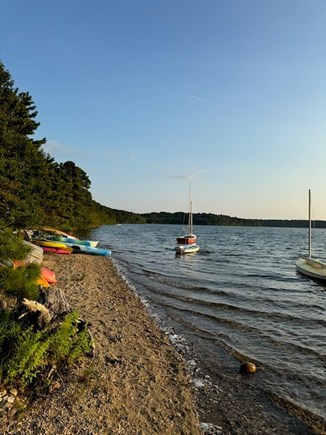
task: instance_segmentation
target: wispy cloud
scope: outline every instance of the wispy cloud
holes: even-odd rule
[[[58,157],[63,156],[61,157],[68,156],[73,156],[77,155],[77,152],[72,148],[58,141],[54,140],[48,140],[43,146],[43,150],[47,153],[51,155],[51,156]]]
[[[161,174],[160,177],[163,178],[168,179],[187,180],[189,181],[198,176],[205,171],[202,170],[198,170],[188,175],[186,174],[180,174],[176,175],[170,174]]]
[[[173,175],[161,174],[160,176],[161,178],[170,179],[187,180],[191,179],[191,177],[186,175]]]
[[[199,101],[207,104],[211,104],[210,102],[200,97],[192,95],[191,98],[192,98]]]

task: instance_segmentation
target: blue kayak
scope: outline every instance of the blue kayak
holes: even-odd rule
[[[60,241],[64,243],[70,243],[78,245],[83,245],[87,246],[96,247],[99,242],[100,241],[86,240],[74,239],[74,238],[57,235],[53,237],[55,240]]]
[[[65,244],[69,247],[73,248],[73,252],[76,253],[82,253],[96,255],[107,256],[111,256],[111,251],[106,249],[93,247],[84,245],[81,245],[73,243],[65,242]]]

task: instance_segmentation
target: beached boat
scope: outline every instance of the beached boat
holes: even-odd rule
[[[40,273],[41,273],[41,277],[45,279],[49,284],[56,284],[57,282],[55,274],[55,272],[48,268],[44,267],[42,267]]]
[[[43,260],[43,250],[41,247],[34,244],[30,242],[24,240],[22,243],[25,245],[27,245],[30,247],[30,251],[26,257],[24,261],[24,262],[28,264],[30,263],[41,264]]]
[[[304,257],[297,260],[296,265],[297,270],[301,273],[309,277],[321,280],[326,280],[326,263],[320,261],[320,260],[312,258],[311,229],[311,191],[309,188],[309,221],[308,244],[308,257]]]
[[[73,251],[73,249],[69,247],[67,247],[64,249],[53,247],[47,247],[43,246],[42,248],[45,253],[61,254],[62,255],[71,254]]]
[[[94,255],[107,256],[111,256],[111,251],[103,248],[100,248],[83,245],[79,245],[74,243],[65,243],[68,247],[72,248],[74,253],[81,253]]]
[[[178,255],[191,253],[198,252],[200,248],[197,244],[197,236],[193,232],[193,214],[192,210],[191,191],[191,184],[189,180],[189,201],[188,224],[188,233],[181,237],[177,237],[177,241],[176,252]]]
[[[44,247],[48,247],[61,249],[66,250],[68,246],[68,245],[62,242],[50,240],[35,240],[34,243],[39,246]]]
[[[73,243],[78,245],[82,245],[94,247],[97,247],[99,241],[89,240],[84,240],[67,237],[60,235],[55,235],[53,236],[52,237],[52,241],[53,240],[65,243]]]
[[[66,237],[70,237],[71,238],[76,239],[76,237],[70,234],[60,230],[52,227],[51,227],[46,226],[42,227],[42,230],[48,233],[53,234],[61,235]]]

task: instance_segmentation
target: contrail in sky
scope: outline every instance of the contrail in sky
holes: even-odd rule
[[[210,104],[209,101],[206,100],[196,96],[192,95],[191,98],[192,98],[205,103],[208,104]]]

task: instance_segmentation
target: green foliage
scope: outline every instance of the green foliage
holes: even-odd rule
[[[0,381],[2,377],[2,370],[3,365],[6,361],[10,359],[13,353],[19,336],[21,332],[21,328],[19,324],[13,320],[12,312],[8,310],[3,310],[5,311],[0,311],[0,359],[1,363],[0,368]]]
[[[5,267],[0,269],[0,289],[8,296],[16,296],[20,298],[20,299],[25,298],[33,300],[37,299],[39,295],[39,285],[35,282],[40,275],[40,267],[35,264],[30,264],[26,266],[20,267],[15,269],[11,267]]]
[[[89,333],[86,328],[85,330],[79,331],[79,333],[73,337],[71,345],[71,349],[68,355],[67,362],[69,366],[70,366],[76,362],[81,356],[86,354],[86,355],[91,353],[92,348],[91,339]]]
[[[0,381],[6,384],[14,384],[24,388],[32,383],[37,377],[41,378],[50,367],[55,367],[60,370],[70,366],[83,355],[88,354],[91,350],[91,341],[90,336],[86,328],[79,330],[78,312],[74,311],[65,316],[63,320],[55,330],[36,330],[31,326],[24,328],[20,322],[13,319],[13,314],[7,311],[0,312]]]
[[[19,322],[14,320],[12,312],[6,311],[0,312],[0,380],[5,383],[15,383],[24,386],[30,383],[37,375],[39,369],[46,364],[46,352],[49,342],[47,338],[44,340],[40,331],[36,333],[31,326],[24,330]]]
[[[39,292],[39,285],[35,283],[40,275],[40,267],[35,264],[31,264],[15,268],[13,264],[12,260],[24,260],[27,255],[30,251],[29,245],[23,243],[22,235],[13,233],[11,229],[6,229],[0,232],[0,263],[3,265],[0,268],[0,291],[4,292],[8,296],[18,296],[20,299],[25,297],[29,299],[37,299]]]
[[[7,228],[0,232],[0,260],[13,260],[11,259],[19,260],[23,260],[27,256],[30,251],[30,247],[26,244],[22,244],[23,238],[22,234],[14,234],[11,229]]]
[[[31,383],[43,367],[44,368],[47,364],[47,352],[50,342],[49,337],[47,337],[40,331],[35,332],[31,326],[25,330],[21,331],[20,335],[17,337],[17,341],[15,353],[8,363],[6,369],[6,382],[12,383],[14,381],[19,383],[23,387],[24,387]]]
[[[62,364],[71,365],[82,355],[90,352],[91,348],[90,339],[89,335],[86,329],[79,331],[78,328],[78,320],[79,314],[75,310],[67,315],[52,337],[49,351],[51,360],[56,366],[60,366]]]

